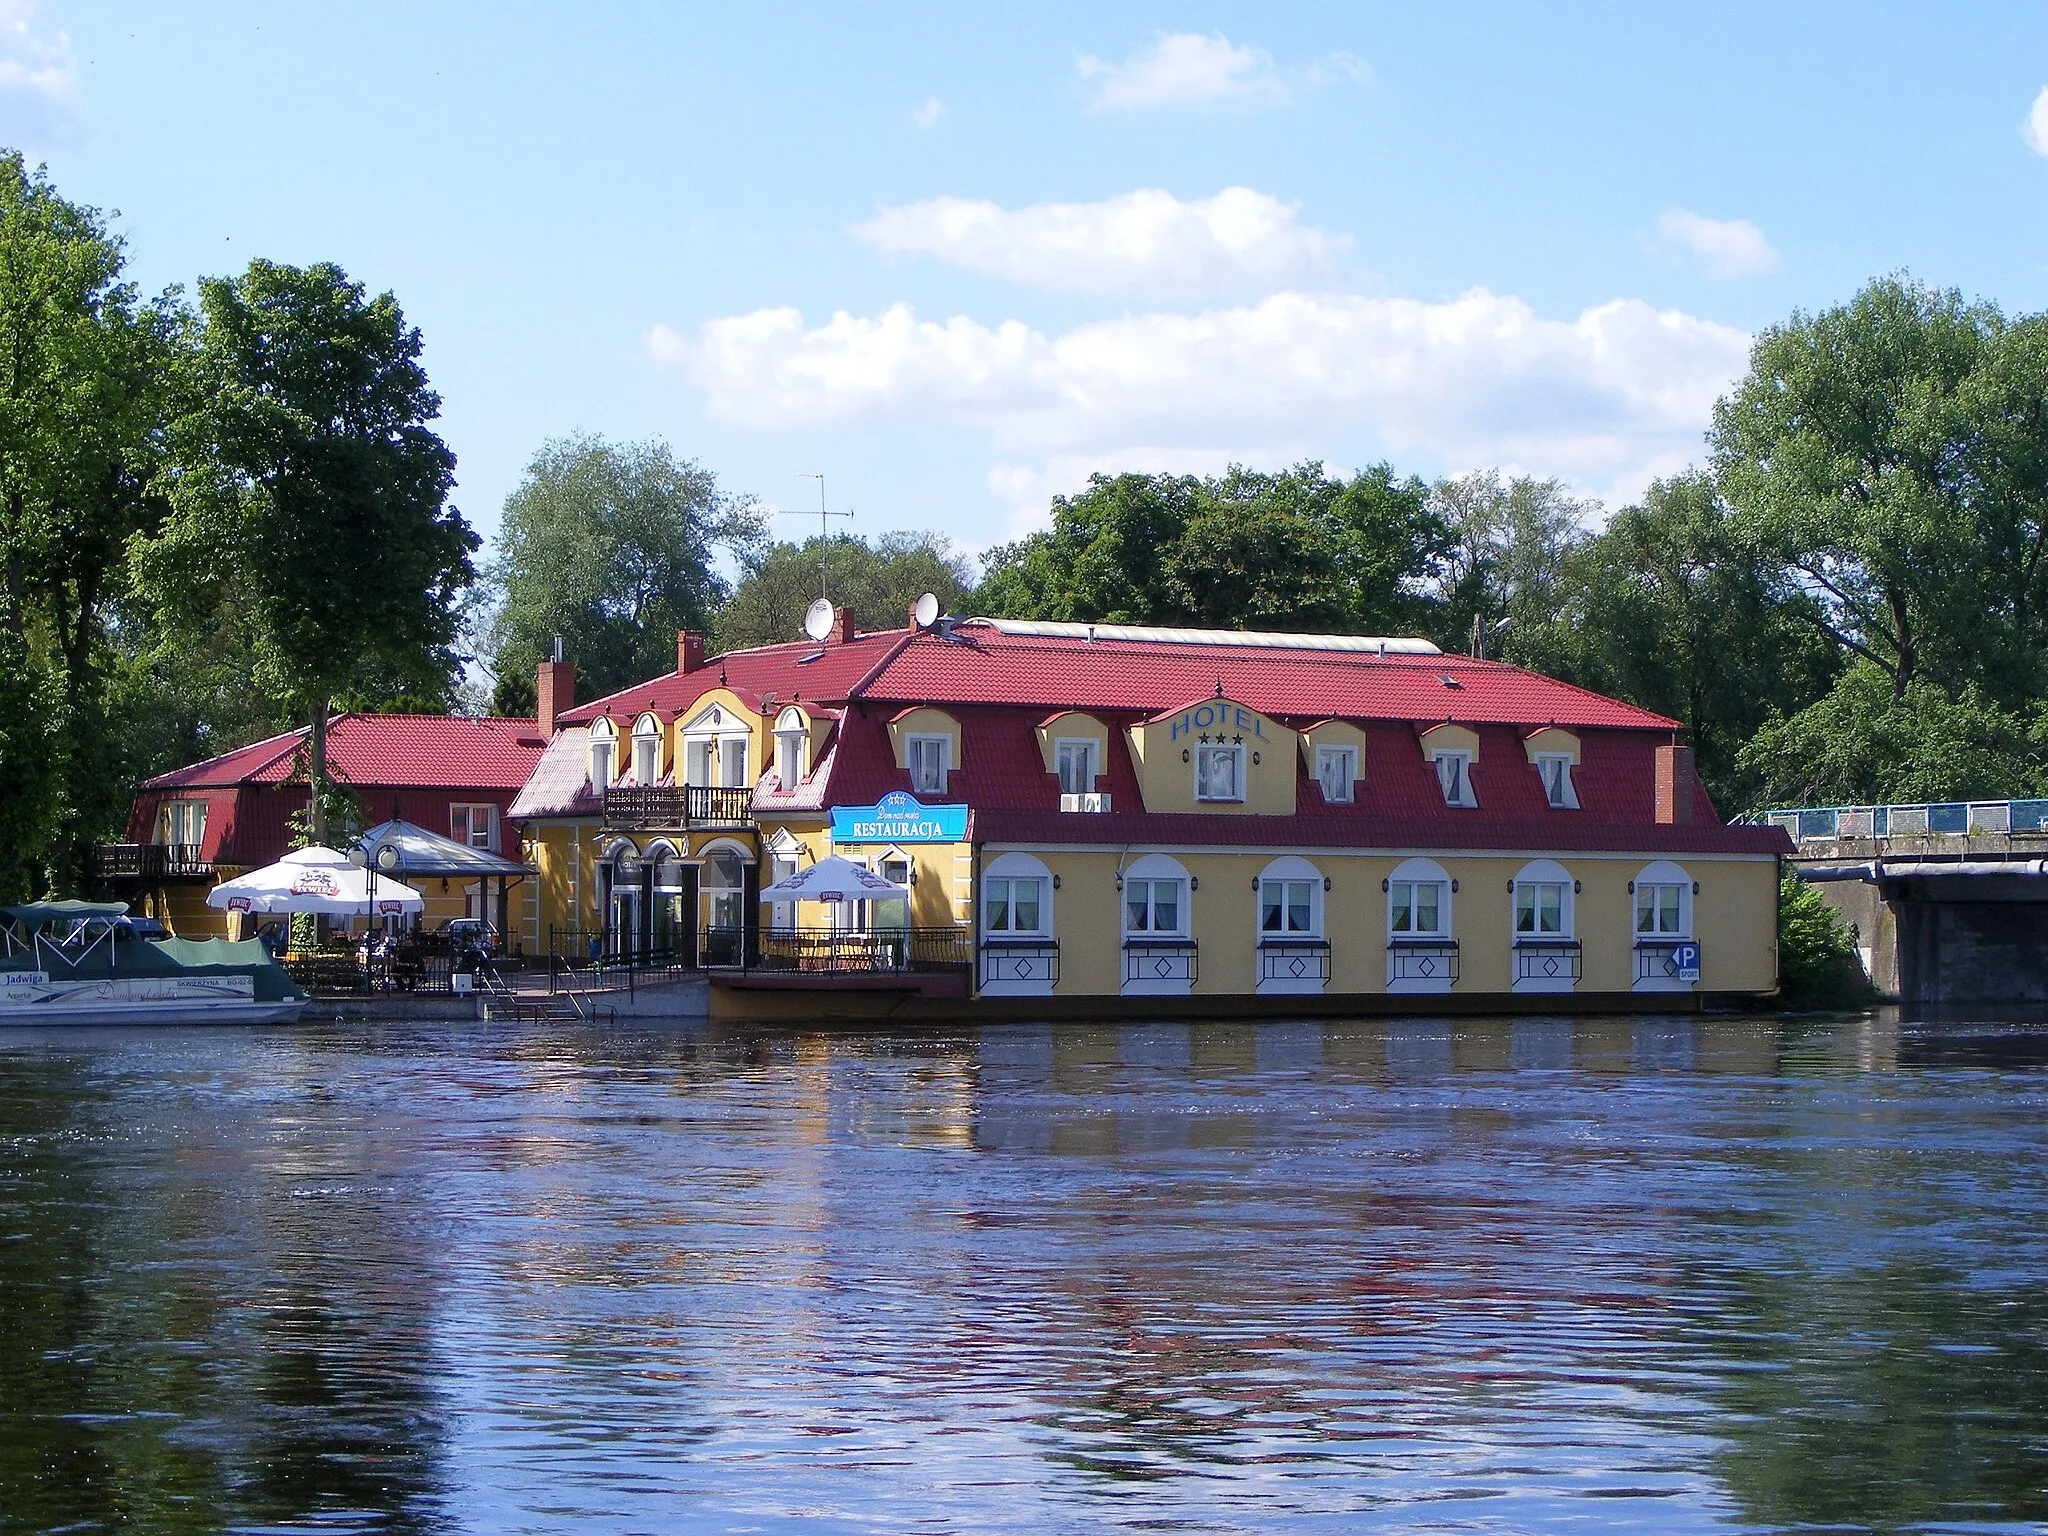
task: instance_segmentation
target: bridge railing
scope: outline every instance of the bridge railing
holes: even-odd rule
[[[1786,808],[1757,813],[1747,819],[1753,823],[1781,826],[1800,844],[1859,839],[1929,838],[2048,833],[2048,799]]]

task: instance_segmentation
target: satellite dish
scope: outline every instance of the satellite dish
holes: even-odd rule
[[[929,629],[940,615],[940,604],[935,594],[926,591],[917,598],[913,612],[916,625],[921,629]]]
[[[821,597],[810,604],[803,623],[804,634],[815,642],[822,643],[831,632],[835,617],[833,605],[827,598]]]

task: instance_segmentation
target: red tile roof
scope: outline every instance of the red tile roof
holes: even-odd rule
[[[535,720],[494,717],[349,713],[332,717],[327,728],[327,759],[338,780],[352,785],[381,787],[424,786],[516,791],[525,784],[545,748]],[[149,779],[139,788],[152,789],[283,782],[292,776],[293,756],[309,732],[303,728]]]
[[[558,718],[567,723],[585,723],[603,714],[622,721],[649,710],[671,717],[689,707],[708,689],[724,685],[752,708],[763,711],[771,700],[778,706],[793,701],[842,702],[855,693],[860,683],[910,637],[906,631],[883,631],[822,647],[809,642],[768,646],[716,656],[688,674],[671,673],[566,711]]]

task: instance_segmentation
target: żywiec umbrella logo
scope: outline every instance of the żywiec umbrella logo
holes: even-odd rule
[[[308,895],[335,898],[340,896],[340,888],[333,875],[327,869],[315,868],[301,868],[295,875],[289,889],[291,895]]]

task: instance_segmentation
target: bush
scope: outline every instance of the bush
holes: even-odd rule
[[[1801,1010],[1839,1009],[1865,1005],[1876,996],[1861,968],[1850,930],[1814,889],[1789,870],[1782,876],[1779,903],[1779,1006]]]

